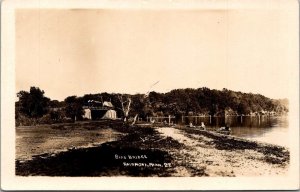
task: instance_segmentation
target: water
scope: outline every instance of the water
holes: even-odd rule
[[[183,123],[181,118],[177,123],[188,124],[191,122],[195,125],[200,125],[203,121],[207,128],[216,129],[221,127],[227,124],[232,129],[231,135],[233,135],[241,137],[255,140],[268,143],[275,144],[283,146],[288,146],[289,137],[288,130],[289,125],[287,116],[276,117],[268,116],[255,117],[245,116],[241,117],[231,116],[226,117],[187,117],[183,118]]]

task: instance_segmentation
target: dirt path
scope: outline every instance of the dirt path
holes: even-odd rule
[[[199,172],[203,172],[203,176],[256,176],[263,175],[267,176],[272,175],[286,174],[288,170],[288,163],[271,163],[265,160],[268,159],[276,159],[280,158],[270,154],[267,156],[262,152],[251,148],[228,150],[229,149],[218,150],[215,144],[215,138],[204,135],[200,132],[196,134],[188,133],[186,131],[174,128],[166,127],[161,128],[157,128],[157,131],[165,137],[170,137],[179,142],[185,145],[184,149],[175,154],[174,155],[179,163],[175,168],[179,176],[192,176],[199,175]],[[175,151],[170,153],[176,153]]]

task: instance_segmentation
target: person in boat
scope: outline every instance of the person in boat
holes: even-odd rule
[[[154,124],[155,122],[154,118],[153,120],[152,118],[150,121],[151,124]]]
[[[205,131],[205,126],[204,122],[201,122],[200,128],[203,128]]]
[[[189,125],[190,128],[194,128],[195,127],[191,121]]]
[[[165,119],[163,123],[165,124],[163,125],[168,125],[167,121]]]

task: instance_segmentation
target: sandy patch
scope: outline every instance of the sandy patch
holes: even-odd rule
[[[274,175],[283,174],[287,173],[288,169],[286,167],[279,164],[274,164],[264,161],[265,155],[261,153],[254,150],[247,149],[241,150],[219,150],[214,147],[212,143],[213,139],[203,136],[204,135],[187,134],[182,131],[181,130],[169,127],[157,128],[157,130],[165,137],[170,137],[185,145],[185,149],[180,151],[178,155],[178,161],[184,165],[184,167],[189,167],[191,171],[189,171],[189,175],[193,176],[193,170],[196,171],[198,170],[203,171],[204,169],[204,175],[211,176],[257,176],[262,175],[267,176]],[[183,169],[181,167],[176,170],[180,172],[179,175],[188,175],[187,170]]]

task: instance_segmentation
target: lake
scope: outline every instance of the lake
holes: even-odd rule
[[[200,125],[201,122],[204,122],[207,128],[216,129],[221,127],[227,124],[232,129],[231,135],[255,140],[283,146],[289,146],[289,138],[288,140],[289,135],[288,131],[289,125],[287,116],[259,116],[261,117],[255,116],[228,116],[226,117],[186,117],[184,118],[177,121],[179,123],[188,124],[191,122],[195,125]]]

